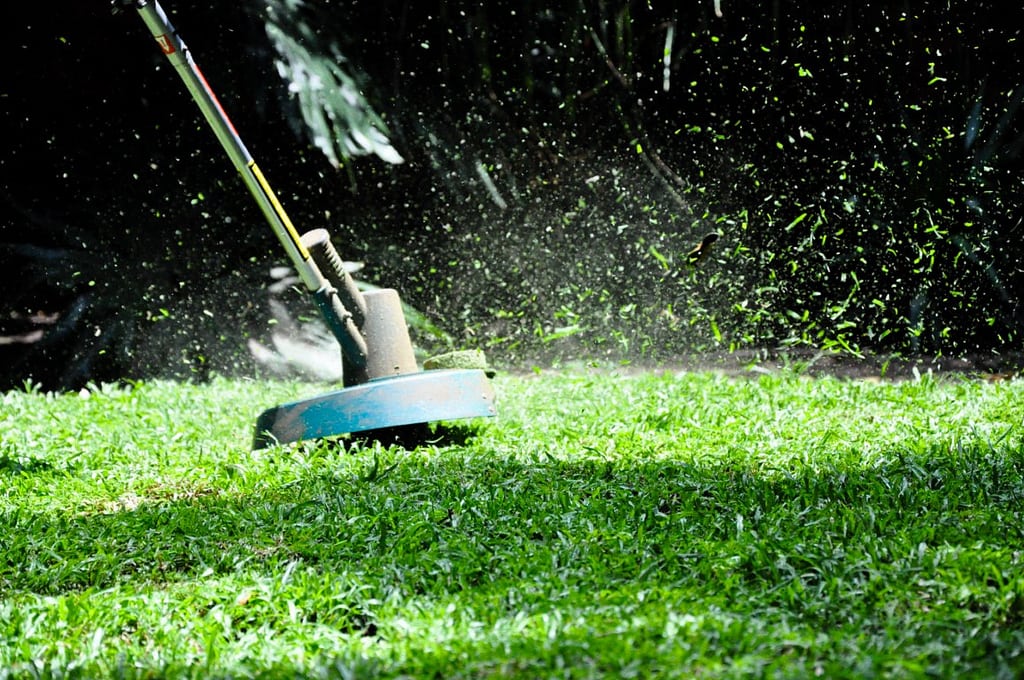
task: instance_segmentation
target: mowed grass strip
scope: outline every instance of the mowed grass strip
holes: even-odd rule
[[[218,380],[204,386],[157,382],[57,396],[28,391],[0,395],[0,677],[397,677],[785,676],[1012,677],[1024,671],[1024,408],[1024,383],[929,378],[897,383],[812,379],[786,372],[748,379],[705,373],[619,375],[605,371],[498,377],[499,418],[451,426],[447,441],[411,450],[319,442],[250,453],[251,426],[262,408],[325,391],[309,385]]]

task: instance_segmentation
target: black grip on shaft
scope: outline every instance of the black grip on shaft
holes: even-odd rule
[[[366,313],[366,303],[353,278],[345,269],[342,259],[334,247],[327,230],[322,228],[312,230],[302,235],[301,240],[323,275],[337,291],[343,305],[350,313],[356,326],[362,329]]]
[[[366,342],[361,333],[354,323],[352,315],[345,307],[334,289],[324,287],[313,294],[317,305],[330,329],[339,342],[346,359],[354,366],[360,368],[365,367],[367,360],[367,347]]]

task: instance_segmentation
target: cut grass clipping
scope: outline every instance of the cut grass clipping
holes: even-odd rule
[[[1024,453],[1021,427],[1024,383],[929,379],[892,384],[818,379],[787,373],[740,379],[715,374],[623,375],[582,372],[497,378],[501,415],[493,422],[456,426],[448,444],[408,449],[317,443],[249,452],[253,416],[267,406],[316,393],[316,386],[219,380],[204,386],[158,382],[55,396],[30,391],[0,394],[0,677],[413,677],[779,676],[1010,677],[1024,673]]]

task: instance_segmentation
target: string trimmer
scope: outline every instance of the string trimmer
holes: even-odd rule
[[[478,353],[465,353],[472,367],[420,370],[417,365],[399,297],[392,288],[362,292],[347,271],[326,230],[318,229],[299,235],[183,42],[157,1],[119,0],[120,4],[136,8],[164,54],[174,66],[255,199],[341,347],[344,373],[343,388],[323,395],[278,406],[263,412],[257,420],[254,447],[347,434],[360,434],[365,437],[434,422],[495,415],[494,395],[487,372],[479,364]],[[451,361],[433,362],[451,366]]]

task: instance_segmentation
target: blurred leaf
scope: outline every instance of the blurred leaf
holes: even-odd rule
[[[289,85],[289,92],[298,99],[299,109],[313,144],[323,152],[334,166],[339,167],[352,157],[372,154],[391,164],[403,163],[403,158],[389,142],[387,127],[363,95],[358,82],[348,69],[348,62],[334,41],[320,37],[299,14],[306,5],[298,0],[271,0],[268,6],[266,32],[278,54],[275,64],[280,75]]]

